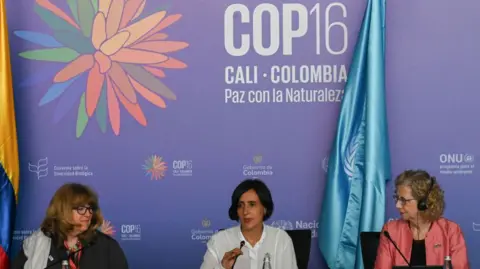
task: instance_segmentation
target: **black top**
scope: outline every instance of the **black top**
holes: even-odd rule
[[[128,269],[128,264],[123,251],[116,240],[107,235],[97,231],[95,238],[82,250],[82,254],[79,263],[79,269]],[[57,247],[54,239],[52,242],[49,255],[54,259],[48,261],[46,266],[50,269],[61,269],[61,260],[64,260],[67,255],[65,246]],[[23,269],[27,258],[22,248],[19,253],[12,262],[11,269]]]
[[[413,240],[412,247],[410,262],[411,266],[426,266],[426,257],[425,240]]]

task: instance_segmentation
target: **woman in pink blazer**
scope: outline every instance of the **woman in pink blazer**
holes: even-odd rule
[[[427,172],[419,170],[408,170],[399,175],[395,181],[395,195],[396,207],[401,215],[400,219],[391,221],[383,226],[374,269],[390,269],[394,266],[403,265],[408,265],[400,253],[396,250],[394,244],[387,239],[388,234],[411,265],[443,265],[446,256],[451,256],[453,269],[470,269],[468,259],[466,245],[463,234],[459,225],[442,217],[445,205],[443,191],[434,177],[430,176]]]

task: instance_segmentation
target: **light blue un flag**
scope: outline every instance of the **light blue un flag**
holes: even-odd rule
[[[359,236],[361,231],[380,231],[385,221],[385,186],[391,175],[385,97],[384,53],[385,31],[385,0],[369,0],[367,6],[355,50],[346,85],[338,121],[336,137],[329,158],[327,179],[319,221],[318,236],[320,249],[330,269],[342,269],[363,268]]]

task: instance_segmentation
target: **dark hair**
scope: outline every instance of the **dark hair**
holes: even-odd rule
[[[71,224],[72,212],[74,208],[87,204],[91,206],[94,210],[90,226],[87,230],[77,237],[81,240],[89,240],[93,239],[97,228],[103,223],[103,217],[99,206],[97,194],[90,188],[88,186],[76,183],[67,183],[60,187],[53,196],[46,211],[46,215],[41,225],[42,232],[51,237],[57,239],[55,243],[60,246],[67,237],[68,233],[74,229],[74,225]]]
[[[261,203],[266,210],[266,214],[264,216],[264,221],[268,220],[271,216],[274,209],[274,205],[270,190],[265,183],[258,179],[246,179],[237,186],[234,191],[231,198],[231,205],[229,209],[229,216],[231,220],[238,221],[239,217],[237,211],[239,201],[241,196],[246,192],[250,190],[254,190],[258,196]]]

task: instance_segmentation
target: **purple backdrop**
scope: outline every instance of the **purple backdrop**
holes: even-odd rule
[[[106,13],[106,20],[97,15],[105,0],[62,1],[51,0],[60,10],[39,7],[33,0],[8,0],[7,4],[22,168],[19,213],[14,243],[17,250],[22,239],[39,226],[52,193],[63,183],[75,181],[91,185],[99,192],[103,212],[116,230],[115,236],[125,250],[132,268],[199,268],[205,249],[205,242],[216,230],[234,225],[228,218],[229,199],[233,188],[245,177],[261,177],[271,188],[276,205],[270,224],[287,229],[312,228],[313,237],[310,269],[325,268],[317,247],[316,228],[325,176],[326,159],[334,131],[344,81],[365,7],[366,0],[284,2],[280,0],[263,3],[257,1],[147,0],[144,7],[138,0],[127,0],[122,13],[122,0],[113,0],[115,8]],[[479,96],[477,87],[480,35],[480,3],[475,0],[465,0],[454,5],[448,0],[425,0],[421,1],[387,1],[387,85],[393,171],[395,175],[407,168],[424,168],[435,174],[446,191],[447,207],[446,216],[458,222],[464,230],[470,252],[472,268],[480,266],[480,258],[473,255],[480,241],[475,231],[480,231],[480,218],[472,205],[478,202],[474,157],[480,148],[474,139],[480,132],[474,126]],[[300,99],[302,88],[308,93],[315,91],[315,100]],[[389,198],[388,218],[398,216]],[[143,36],[156,25],[158,34]]]

